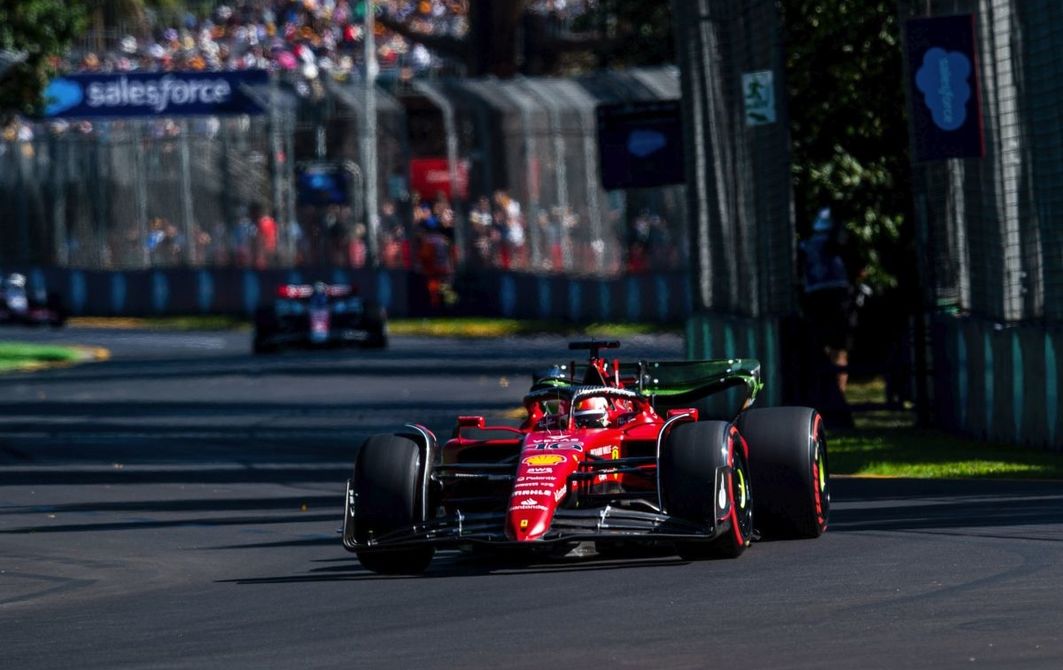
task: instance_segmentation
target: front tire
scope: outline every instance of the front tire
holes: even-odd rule
[[[356,501],[355,534],[358,541],[364,543],[375,537],[412,526],[423,518],[423,455],[419,446],[411,440],[398,435],[377,435],[369,438],[363,443],[355,462],[352,481]],[[434,554],[434,546],[418,546],[405,549],[387,549],[367,548],[355,551],[365,569],[382,574],[421,574],[426,570]]]
[[[747,410],[737,420],[738,429],[749,445],[753,488],[757,491],[755,511],[759,530],[765,539],[816,538],[827,529],[830,507],[830,496],[826,437],[821,417],[814,409],[801,407],[779,407]]]
[[[663,502],[668,513],[701,524],[717,524],[717,505],[716,474],[719,467],[730,466],[730,474],[724,485],[730,508],[726,522],[728,527],[715,539],[708,541],[682,541],[676,543],[677,553],[686,560],[697,560],[739,557],[749,545],[752,533],[753,510],[747,456],[742,440],[732,425],[721,421],[701,421],[681,424],[672,429],[662,450],[660,480]]]

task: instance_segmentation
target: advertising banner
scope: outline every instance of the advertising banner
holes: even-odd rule
[[[410,189],[418,192],[424,200],[433,201],[441,191],[448,198],[458,198],[464,200],[468,198],[468,190],[469,162],[465,160],[458,160],[456,167],[456,184],[451,184],[448,160],[444,157],[423,157],[410,160]]]
[[[906,38],[915,155],[918,162],[952,158],[983,157],[985,152],[978,77],[973,14],[913,19],[906,23]]]
[[[52,80],[45,90],[45,118],[74,118],[244,114],[259,114],[265,111],[248,92],[248,87],[266,87],[269,74],[265,69],[228,72],[145,72],[71,74]]]
[[[606,190],[637,188],[646,188],[684,183],[683,136],[680,107],[678,100],[601,105],[597,109],[599,156],[602,184]]]

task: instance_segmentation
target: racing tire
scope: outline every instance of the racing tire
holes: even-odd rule
[[[252,349],[253,354],[258,355],[262,355],[276,353],[278,350],[276,345],[267,343],[264,339],[257,336],[257,335],[253,338]]]
[[[366,542],[371,536],[379,536],[411,526],[421,520],[423,473],[421,448],[412,440],[398,435],[375,435],[366,440],[359,451],[354,464],[352,483],[356,499],[355,535],[359,542]],[[358,549],[356,553],[364,568],[377,573],[410,575],[424,573],[433,557],[435,550],[433,546],[419,546],[405,549]]]
[[[758,530],[764,539],[816,538],[826,530],[829,522],[830,496],[826,438],[822,418],[814,409],[802,407],[779,407],[747,410],[740,415],[736,423],[749,448],[753,490],[757,491],[754,509]]]
[[[375,317],[368,320],[368,336],[362,345],[364,348],[377,349],[383,349],[387,347],[388,341],[388,332],[386,315],[385,310],[381,308],[377,308]]]
[[[717,524],[716,472],[720,467],[731,466],[731,475],[726,483],[729,506],[726,528],[713,540],[676,541],[678,555],[685,560],[698,560],[739,557],[750,544],[753,526],[753,508],[746,448],[738,432],[731,423],[720,421],[700,421],[680,424],[671,430],[662,449],[660,463],[660,485],[665,508],[669,514],[700,524]]]

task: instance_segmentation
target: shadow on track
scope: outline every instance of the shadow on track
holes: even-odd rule
[[[1057,482],[1010,480],[927,480],[905,479],[836,479],[832,480],[833,496],[830,532],[879,531],[910,531],[992,527],[1003,528],[1057,524],[1063,516],[1063,486]],[[1008,535],[1009,539],[1032,539],[1050,541],[1063,541],[1063,537],[1028,533],[1024,535]]]
[[[509,560],[493,560],[489,557],[468,556],[457,552],[439,553],[424,574],[417,576],[380,575],[364,569],[353,555],[348,560],[350,565],[333,565],[310,569],[306,574],[271,577],[254,577],[217,580],[217,583],[230,583],[243,586],[324,582],[387,580],[404,579],[444,579],[458,577],[490,576],[495,577],[606,571],[685,566],[688,562],[675,556],[656,556],[651,558],[605,559],[594,557],[561,558],[550,561],[540,559],[524,562]]]

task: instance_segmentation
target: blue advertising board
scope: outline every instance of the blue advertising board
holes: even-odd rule
[[[983,124],[979,91],[973,14],[913,19],[906,23],[906,39],[911,88],[913,136],[916,159],[921,161],[984,156]]]
[[[45,118],[64,118],[245,114],[261,114],[263,109],[248,92],[248,87],[268,85],[269,75],[264,69],[227,72],[164,72],[90,73],[65,75],[51,81],[45,90]]]
[[[608,190],[635,188],[646,188],[683,183],[685,179],[683,155],[683,139],[680,106],[677,100],[600,105],[597,109],[599,157],[603,187]]]

